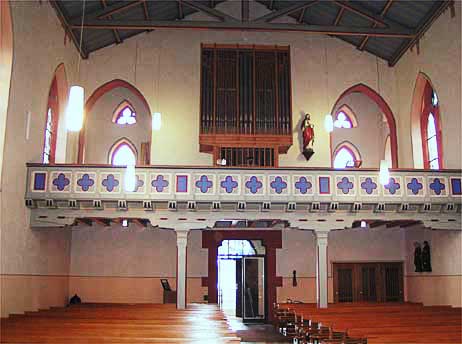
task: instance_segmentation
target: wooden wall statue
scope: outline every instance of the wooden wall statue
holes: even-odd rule
[[[309,160],[314,153],[313,147],[314,143],[315,134],[314,133],[314,125],[310,123],[310,116],[307,112],[301,126],[301,130],[303,138],[303,149],[302,153],[305,157],[307,161]]]

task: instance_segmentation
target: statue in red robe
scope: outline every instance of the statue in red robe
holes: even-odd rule
[[[302,121],[301,128],[303,139],[303,152],[302,152],[306,159],[309,160],[314,153],[312,147],[314,144],[314,125],[310,123],[310,115],[307,113],[305,116],[304,120]]]

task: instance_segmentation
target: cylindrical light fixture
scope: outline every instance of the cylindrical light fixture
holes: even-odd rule
[[[68,104],[66,111],[66,126],[68,131],[75,132],[79,132],[82,128],[83,124],[84,110],[84,91],[83,87],[74,85],[70,88]]]
[[[124,177],[124,188],[126,192],[134,192],[136,189],[136,180],[135,165],[131,164],[126,166]]]
[[[328,133],[332,132],[334,128],[334,124],[332,115],[331,114],[327,114],[325,117],[324,123],[325,129]]]
[[[379,180],[382,185],[386,185],[388,184],[390,179],[390,175],[389,171],[388,162],[385,160],[381,160],[380,164],[379,179]]]
[[[152,130],[157,131],[159,131],[161,127],[161,113],[157,112],[156,112],[152,114]]]

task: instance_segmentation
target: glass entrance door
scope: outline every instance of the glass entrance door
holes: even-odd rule
[[[260,256],[251,256],[242,258],[242,286],[243,322],[256,322],[265,320],[265,258]]]

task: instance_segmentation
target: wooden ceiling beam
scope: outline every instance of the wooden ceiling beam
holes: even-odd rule
[[[345,11],[345,8],[344,7],[340,7],[339,11],[338,12],[333,25],[336,26],[338,25],[341,19],[342,18]]]
[[[320,1],[318,0],[312,0],[310,1],[300,1],[294,4],[281,9],[277,10],[265,15],[255,19],[253,22],[264,22],[268,23],[276,19],[286,15],[290,14],[299,10],[308,8],[309,7],[314,5]]]
[[[401,24],[389,19],[380,16],[362,7],[357,5],[352,2],[347,2],[343,0],[342,1],[338,0],[333,0],[334,3],[339,6],[344,8],[349,11],[369,20],[374,23],[375,23],[379,26],[397,29],[405,30],[409,28]]]
[[[81,224],[88,226],[92,226],[92,220],[88,218],[77,218],[76,221],[77,225],[83,225]]]
[[[143,228],[147,228],[150,221],[148,219],[134,218],[132,219],[131,219],[134,223]]]
[[[50,0],[50,5],[54,8],[61,23],[64,29],[71,39],[77,50],[82,58],[84,59],[88,58],[88,54],[85,50],[84,45],[82,41],[82,47],[80,47],[80,45],[79,41],[73,31],[69,22],[64,15],[61,9],[58,1],[54,0]]]
[[[112,31],[115,39],[116,39],[116,43],[118,44],[122,43],[122,40],[117,29],[113,29]],[[101,4],[102,4],[104,10],[107,6],[107,4],[106,0],[101,0]],[[108,17],[111,19],[112,19],[112,16]]]
[[[304,8],[302,9],[297,21],[299,22],[297,23],[302,23],[304,20],[305,15],[306,11],[306,8]]]
[[[142,6],[143,4],[143,8],[145,20],[150,20],[149,12],[148,9],[146,0],[144,2],[143,0]]]
[[[388,0],[381,12],[380,15],[383,18],[388,11],[393,3],[394,0]],[[367,37],[364,37],[358,48],[361,51],[363,51],[369,39],[369,36],[365,36]],[[372,27],[374,28],[378,26],[377,25],[375,22]]]
[[[242,22],[248,22],[249,20],[249,0],[241,0],[241,14]]]
[[[223,22],[235,22],[238,20],[237,19],[220,11],[210,7],[206,6],[201,3],[190,0],[182,0],[182,4],[187,6],[204,13],[210,16],[218,19]]]
[[[93,14],[93,16],[95,16],[99,19],[104,19],[114,14],[120,13],[125,11],[144,2],[144,0],[138,0],[132,2],[117,6],[109,8],[107,7],[105,12],[101,14],[97,15]]]
[[[97,224],[106,227],[110,227],[111,223],[111,219],[105,218],[92,218],[92,220]]]
[[[437,1],[425,17],[421,21],[419,27],[416,29],[412,38],[402,44],[396,53],[390,58],[389,62],[389,66],[394,66],[400,58],[404,55],[406,51],[418,41],[429,28],[432,24],[449,6],[451,1],[449,0],[444,1],[438,2]]]
[[[184,13],[183,9],[182,0],[178,0],[177,3],[178,1],[178,7],[179,19],[184,19]]]
[[[272,23],[251,22],[243,23],[238,21],[234,22],[188,21],[160,21],[156,20],[146,21],[108,20],[91,20],[84,23],[84,28],[89,29],[101,29],[105,30],[110,29],[139,30],[144,30],[158,28],[183,29],[204,29],[227,30],[256,31],[277,32],[277,31],[294,32],[300,32],[322,34],[330,34],[342,36],[362,36],[408,38],[413,38],[413,33],[409,30],[400,30],[389,28],[384,29],[380,28],[347,27],[300,24]],[[71,28],[78,28],[80,27],[76,22]]]

